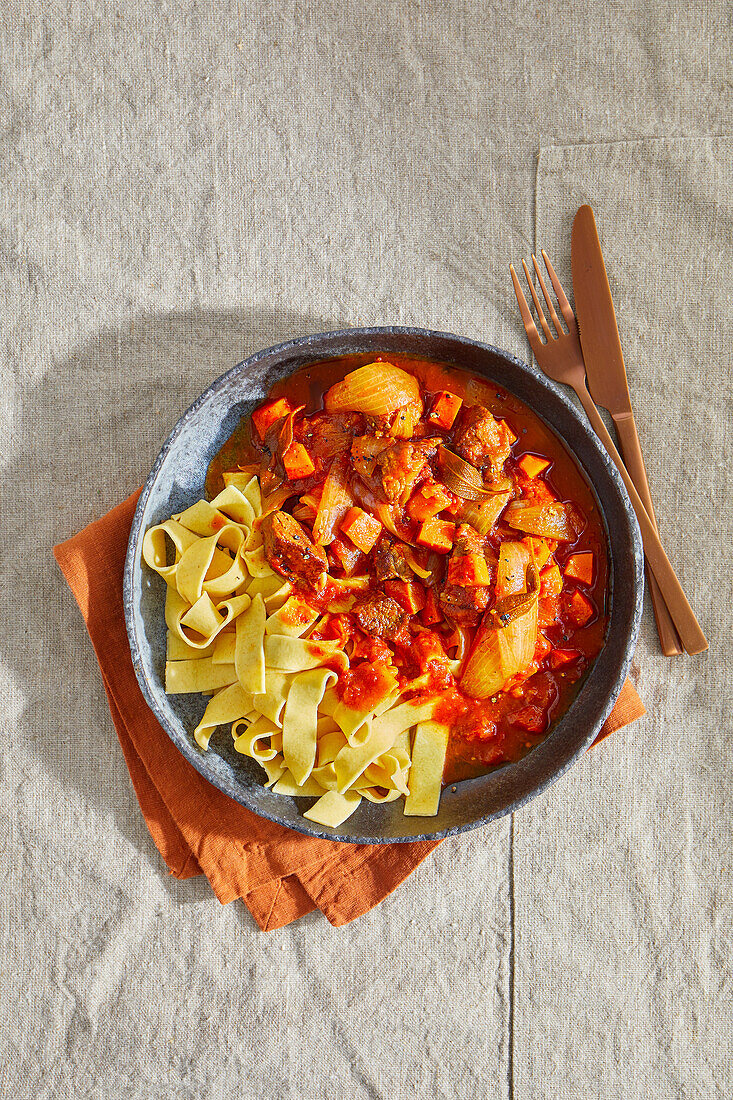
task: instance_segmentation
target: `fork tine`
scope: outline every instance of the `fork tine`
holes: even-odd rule
[[[541,254],[548,272],[551,281],[557,296],[562,314],[570,331],[573,332],[577,326],[575,316],[553,267],[545,250],[541,250]]]
[[[524,294],[521,288],[514,266],[510,264],[510,270],[515,292],[523,322],[529,341],[530,345],[535,352],[543,346],[535,323]]]
[[[528,284],[538,316],[541,326],[547,340],[551,340],[552,336],[541,306],[538,296],[534,288],[528,267],[523,259],[522,264]]]
[[[559,337],[565,333],[561,325],[551,296],[550,296],[538,263],[534,254],[532,254],[532,261],[534,269],[537,275],[540,286],[551,316],[552,321]]]

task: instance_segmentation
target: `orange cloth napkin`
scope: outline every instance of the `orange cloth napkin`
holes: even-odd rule
[[[68,541],[54,547],[54,554],[81,609],[100,666],[111,713],[142,811],[154,841],[173,876],[183,879],[204,873],[222,904],[241,897],[263,931],[279,928],[318,907],[333,925],[342,926],[372,908],[394,890],[439,842],[416,842],[388,845],[356,845],[310,838],[256,816],[209,784],[176,749],[144,701],[136,679],[130,655],[122,604],[122,577],[129,533],[138,496],[138,492]],[[646,713],[633,687],[627,681],[613,711],[599,735],[599,740]]]

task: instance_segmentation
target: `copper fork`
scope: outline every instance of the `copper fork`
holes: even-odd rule
[[[546,319],[526,263],[521,261],[545,340],[541,338],[514,268],[510,265],[513,283],[527,337],[538,364],[545,374],[553,380],[570,386],[575,390],[593,427],[616,466],[627,490],[639,524],[648,565],[659,587],[685,650],[690,654],[701,653],[709,646],[673,568],[663,548],[656,529],[649,516],[630,476],[587,388],[584,363],[576,319],[558,278],[546,253],[541,251],[568,333],[563,328],[534,254],[532,261],[555,331],[554,335]]]

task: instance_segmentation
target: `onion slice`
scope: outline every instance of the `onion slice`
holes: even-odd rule
[[[461,511],[461,518],[472,526],[482,535],[489,535],[499,517],[511,498],[511,490],[504,492],[491,493],[490,498],[477,502],[467,502]]]
[[[531,535],[562,541],[574,542],[583,529],[583,522],[574,509],[561,502],[537,503],[524,500],[519,500],[511,503],[504,514],[504,519],[509,526]]]
[[[341,381],[331,386],[324,396],[324,405],[327,412],[361,412],[368,415],[390,416],[406,405],[416,403],[422,408],[419,383],[415,377],[395,365],[385,362],[376,362],[361,367],[351,372]]]
[[[530,551],[530,559],[526,566],[525,592],[516,592],[501,598],[494,609],[486,613],[460,681],[461,690],[475,698],[486,698],[502,690],[510,679],[527,668],[533,659],[537,640],[538,626],[539,574]]]
[[[438,464],[442,480],[446,487],[464,500],[473,501],[485,500],[496,494],[511,488],[511,481],[505,477],[489,486],[484,485],[483,477],[479,470],[445,446],[439,446],[438,451]]]
[[[313,540],[316,545],[328,545],[334,540],[341,522],[354,502],[349,486],[347,474],[348,460],[345,455],[334,459],[327,475],[313,525]]]

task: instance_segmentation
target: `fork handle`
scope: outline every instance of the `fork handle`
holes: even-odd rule
[[[623,459],[649,517],[658,533],[658,526],[655,516],[642,452],[633,413],[613,418]],[[670,614],[660,590],[650,568],[647,568],[650,594],[662,651],[667,656],[678,655],[683,651]]]
[[[576,390],[590,422],[615,464],[626,487],[639,523],[647,562],[663,595],[683,646],[689,655],[708,650],[708,644],[672,566],[663,548],[657,532],[610,435],[582,379]]]

